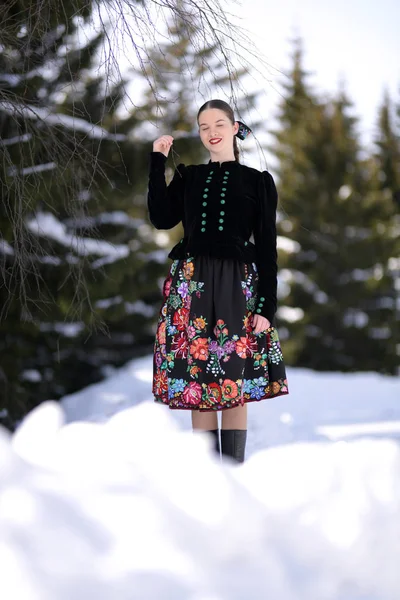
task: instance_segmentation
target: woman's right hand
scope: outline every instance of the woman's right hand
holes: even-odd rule
[[[153,143],[153,151],[155,152],[159,152],[163,153],[166,157],[168,157],[169,151],[173,143],[174,138],[172,136],[168,135],[164,135],[156,139]]]

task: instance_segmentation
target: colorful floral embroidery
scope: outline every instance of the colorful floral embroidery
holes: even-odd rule
[[[203,314],[192,314],[192,298],[200,298],[204,290],[204,282],[195,280],[195,267],[192,256],[184,260],[174,260],[163,286],[163,303],[160,312],[155,341],[153,391],[156,401],[168,404],[172,408],[207,410],[217,410],[288,393],[287,383],[278,333],[274,326],[258,334],[253,333],[252,322],[257,296],[258,275],[255,263],[244,265],[244,276],[241,285],[245,300],[245,312],[240,331],[230,332],[227,323],[221,318],[217,318],[213,330]],[[235,372],[241,371],[242,376],[235,380],[226,376],[226,367],[232,360],[241,362]],[[186,370],[186,377],[174,377],[178,361],[184,361],[185,368],[180,370],[182,376]],[[209,382],[203,381],[212,378]]]

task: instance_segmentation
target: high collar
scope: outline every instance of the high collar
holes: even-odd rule
[[[224,161],[220,163],[219,161],[211,161],[211,159],[210,159],[207,164],[211,166],[226,166],[234,164],[239,164],[237,160]]]

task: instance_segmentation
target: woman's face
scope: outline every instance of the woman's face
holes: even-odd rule
[[[222,152],[231,151],[233,146],[233,138],[238,130],[238,123],[232,124],[228,116],[221,109],[211,108],[202,111],[199,117],[199,135],[204,146],[211,152]]]

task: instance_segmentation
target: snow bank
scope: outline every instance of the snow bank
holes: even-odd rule
[[[363,439],[349,442],[307,442],[283,445],[254,453],[244,465],[220,464],[212,453],[208,438],[181,429],[168,410],[149,401],[117,413],[106,422],[66,422],[62,407],[49,401],[31,413],[13,437],[0,430],[0,555],[2,595],[9,600],[133,599],[210,600],[399,600],[400,584],[397,561],[400,554],[400,448],[394,440]]]
[[[249,433],[246,452],[248,457],[255,452],[268,447],[297,442],[350,440],[362,437],[389,438],[400,439],[400,378],[384,376],[376,373],[327,373],[287,367],[290,394],[259,403],[251,403],[248,408]],[[87,387],[79,392],[64,397],[62,401],[68,423],[77,420],[104,421],[117,412],[151,399],[152,365],[152,354],[131,361],[101,382]],[[191,429],[190,415],[189,411],[171,411],[172,417],[181,428]]]

